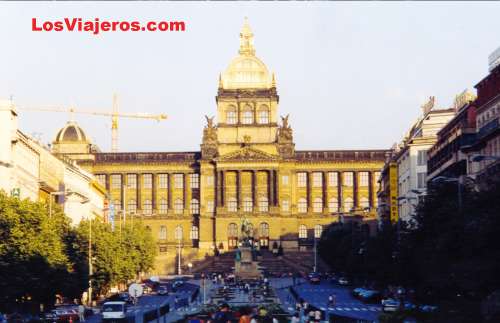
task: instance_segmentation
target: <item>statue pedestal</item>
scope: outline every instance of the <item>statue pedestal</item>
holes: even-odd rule
[[[235,261],[235,277],[241,280],[258,279],[262,278],[262,274],[258,266],[257,262],[252,260],[252,251],[250,247],[240,247],[241,257],[241,261]]]

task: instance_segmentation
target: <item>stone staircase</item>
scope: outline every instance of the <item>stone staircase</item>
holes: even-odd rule
[[[294,273],[292,274],[303,273],[308,273],[312,271],[314,266],[314,255],[312,251],[285,251],[284,255],[279,257],[275,256],[271,251],[265,250],[261,250],[260,255],[257,260],[260,268],[262,269],[265,276],[279,276],[282,274]],[[192,273],[233,273],[235,253],[234,251],[230,251],[221,254],[217,257],[211,256],[193,263]],[[329,270],[328,266],[318,257],[317,262],[319,272],[325,272]]]

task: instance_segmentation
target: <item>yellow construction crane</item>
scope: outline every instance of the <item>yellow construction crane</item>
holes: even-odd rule
[[[118,152],[118,118],[127,118],[150,119],[158,121],[158,122],[167,119],[167,115],[163,114],[154,115],[146,113],[118,113],[118,102],[116,93],[113,96],[113,104],[111,112],[107,112],[84,110],[80,110],[73,107],[68,108],[54,107],[18,107],[19,110],[32,111],[60,112],[75,114],[73,113],[101,116],[111,116],[111,152]]]

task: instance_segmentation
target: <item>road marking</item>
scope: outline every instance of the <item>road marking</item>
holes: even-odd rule
[[[355,307],[354,306],[353,310],[358,311],[360,311],[360,309]]]
[[[361,308],[362,311],[368,311],[368,309],[366,308]]]
[[[345,311],[350,311],[352,309],[348,308],[344,308]]]
[[[343,311],[343,309],[339,307],[337,307],[336,310],[341,311]]]

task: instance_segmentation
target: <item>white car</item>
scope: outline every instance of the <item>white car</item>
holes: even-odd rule
[[[114,301],[110,302],[107,302],[103,304],[101,311],[102,315],[102,319],[103,321],[120,320],[124,320],[126,317],[126,309],[127,305],[126,302],[122,301]]]
[[[338,282],[339,284],[344,286],[349,285],[349,280],[347,278],[343,277],[342,277],[338,279]]]

